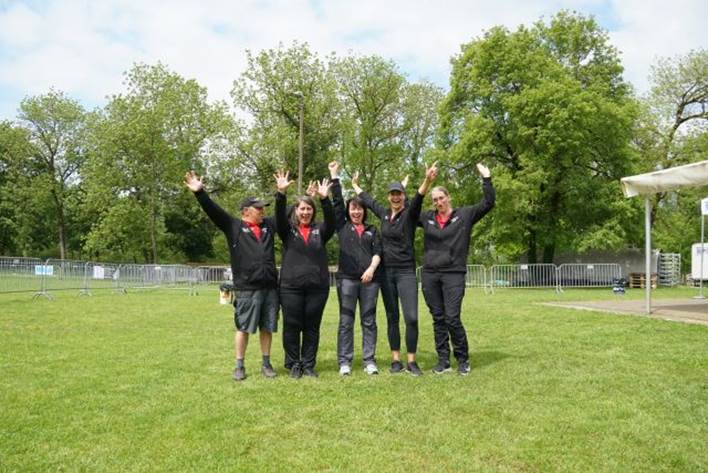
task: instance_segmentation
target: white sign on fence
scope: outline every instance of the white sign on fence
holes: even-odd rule
[[[701,215],[708,215],[708,198],[705,198],[701,200]]]
[[[93,278],[96,279],[104,279],[105,276],[105,272],[104,267],[100,266],[93,266]]]
[[[44,275],[45,276],[53,276],[53,271],[54,267],[51,265],[35,265],[35,275],[40,276]]]

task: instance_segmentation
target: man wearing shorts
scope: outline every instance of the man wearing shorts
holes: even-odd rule
[[[261,372],[267,379],[277,376],[270,361],[270,353],[273,333],[277,331],[279,301],[277,293],[277,275],[274,252],[275,224],[273,218],[264,218],[264,208],[267,204],[254,197],[247,197],[240,203],[241,219],[232,216],[211,200],[204,188],[200,177],[192,171],[185,175],[185,184],[194,194],[203,209],[215,225],[224,232],[229,248],[234,287],[236,292],[234,321],[236,326],[235,343],[236,364],[233,375],[234,381],[241,381],[247,378],[244,361],[249,335],[259,331],[261,350],[263,358]]]

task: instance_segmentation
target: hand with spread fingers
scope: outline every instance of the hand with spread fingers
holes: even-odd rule
[[[280,170],[272,176],[274,176],[276,180],[276,184],[278,192],[285,194],[287,189],[293,181],[288,179],[289,173],[288,171]]]
[[[184,184],[193,192],[197,192],[203,189],[203,185],[202,178],[196,174],[193,169],[185,174]]]
[[[491,177],[491,173],[488,167],[481,163],[477,163],[477,169],[480,174],[483,178],[487,178]]]
[[[317,183],[318,186],[317,191],[318,196],[319,194],[320,199],[324,199],[328,197],[329,191],[332,184],[329,180],[325,178],[318,182]]]
[[[310,181],[308,184],[306,191],[306,195],[314,199],[317,194],[317,182],[315,181]]]

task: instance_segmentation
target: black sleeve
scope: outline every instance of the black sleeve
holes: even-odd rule
[[[381,258],[383,255],[383,250],[381,238],[379,232],[373,227],[370,229],[373,233],[372,251],[372,255],[379,255]]]
[[[201,190],[194,193],[195,197],[202,208],[213,223],[224,232],[228,234],[231,228],[231,224],[233,217],[212,200],[211,200],[206,191]]]
[[[335,229],[335,214],[330,200],[328,197],[320,200],[324,216],[322,226],[321,224],[322,232],[322,239],[325,243],[333,236]]]
[[[379,219],[383,220],[386,215],[387,209],[374,200],[368,193],[362,191],[359,195],[363,202],[366,207],[372,210],[372,211]]]
[[[282,241],[285,242],[288,237],[289,225],[287,213],[287,200],[286,195],[276,191],[275,204],[275,218],[276,230]]]
[[[332,187],[333,205],[335,217],[335,228],[337,232],[345,225],[346,221],[346,212],[344,199],[343,199],[341,183],[339,179],[332,179]]]
[[[469,215],[469,222],[471,226],[482,218],[494,207],[496,198],[495,190],[492,183],[491,178],[483,178],[483,197],[481,201],[474,205],[464,208]]]
[[[414,229],[419,224],[419,220],[421,215],[422,208],[422,204],[424,197],[417,190],[415,194],[409,207],[406,209],[408,212],[407,218],[410,226]]]

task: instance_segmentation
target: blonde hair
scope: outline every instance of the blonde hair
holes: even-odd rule
[[[441,192],[447,196],[448,198],[450,194],[449,194],[448,190],[445,187],[441,186],[436,186],[431,189],[431,194],[436,191]]]

